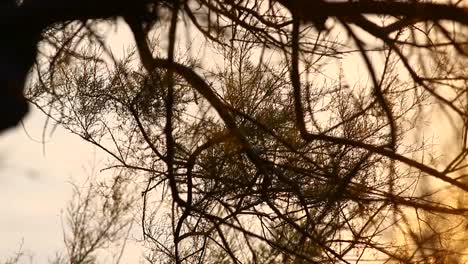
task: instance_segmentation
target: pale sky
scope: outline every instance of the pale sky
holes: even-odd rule
[[[34,263],[47,263],[47,257],[53,256],[56,251],[63,248],[61,223],[62,213],[71,197],[72,191],[70,183],[72,179],[79,182],[86,178],[85,168],[94,163],[102,161],[96,154],[94,148],[77,137],[58,127],[53,135],[49,136],[45,145],[40,142],[46,116],[34,108],[27,117],[24,123],[24,129],[20,126],[15,129],[0,135],[0,226],[0,264],[5,257],[13,254],[23,242],[23,250],[34,255]],[[25,130],[31,137],[27,136]],[[43,151],[45,147],[45,156]]]

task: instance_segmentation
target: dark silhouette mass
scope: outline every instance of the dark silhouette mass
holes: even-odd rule
[[[0,132],[19,124],[28,111],[28,103],[24,96],[25,82],[29,72],[35,61],[37,53],[37,45],[41,39],[42,30],[55,23],[74,20],[82,20],[120,16],[131,19],[143,25],[148,25],[157,17],[154,9],[148,8],[149,3],[157,3],[157,1],[142,0],[133,2],[130,6],[127,1],[101,1],[97,2],[86,0],[77,1],[35,0],[18,1],[14,0],[1,0],[0,5],[0,25],[3,31],[1,36],[0,51]]]
[[[14,15],[18,7],[15,3],[15,1],[1,1],[2,18],[1,19],[1,26],[3,30],[2,40],[0,43],[0,109],[1,116],[0,123],[0,131],[16,126],[28,112],[28,104],[23,94],[26,77],[35,60],[37,52],[37,43],[39,42],[43,24],[28,23],[23,19],[15,19]]]

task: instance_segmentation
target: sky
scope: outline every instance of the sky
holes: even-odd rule
[[[0,264],[2,259],[13,254],[21,245],[25,252],[33,255],[34,263],[46,263],[47,257],[53,256],[56,251],[63,248],[62,227],[63,211],[72,194],[71,182],[82,182],[86,177],[86,169],[91,165],[102,161],[94,148],[77,137],[58,127],[54,133],[48,136],[45,144],[41,143],[42,134],[46,118],[39,110],[34,109],[29,114],[24,122],[24,127],[20,126],[5,133],[0,136],[0,254]]]

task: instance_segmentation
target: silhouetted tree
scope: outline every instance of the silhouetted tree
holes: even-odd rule
[[[192,1],[138,2],[149,9],[132,9],[133,5],[117,1],[115,5],[78,1],[69,4],[53,1],[24,3],[14,8],[34,15],[48,27],[43,33],[44,44],[37,68],[37,80],[27,96],[54,120],[85,140],[105,150],[116,161],[109,168],[124,169],[145,180],[141,223],[144,236],[151,248],[150,261],[164,260],[170,263],[279,263],[352,262],[373,256],[400,263],[429,262],[463,262],[466,217],[467,207],[462,197],[468,189],[464,173],[465,168],[467,123],[466,50],[468,16],[463,4],[392,1]],[[106,45],[99,17],[115,22],[117,16],[123,17],[134,36],[136,48],[123,58],[116,58]],[[449,152],[430,145],[425,137],[429,124],[442,123],[443,116],[454,121],[445,124],[444,133],[451,133]],[[203,39],[213,52],[202,58],[193,57],[178,46],[191,41],[190,36]],[[443,230],[438,219],[451,219],[449,228]],[[353,69],[365,69],[357,79]],[[343,65],[353,60],[354,68]]]

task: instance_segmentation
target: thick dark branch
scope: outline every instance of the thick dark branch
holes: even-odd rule
[[[316,21],[316,19],[324,16],[329,17],[350,17],[367,14],[399,16],[417,19],[423,21],[428,21],[449,20],[468,25],[468,13],[467,9],[459,7],[453,5],[429,3],[407,2],[383,1],[337,2],[329,2],[313,0],[314,1],[302,1],[278,0],[278,2],[284,6],[304,21]]]
[[[26,0],[21,6],[11,10],[0,10],[0,24],[7,24],[19,21],[25,25],[45,27],[54,23],[77,20],[102,19],[140,12],[145,5],[152,3],[157,3],[161,1],[149,0],[135,0],[130,2],[122,0],[102,0],[98,1],[86,0],[72,0],[68,1],[54,0]]]

